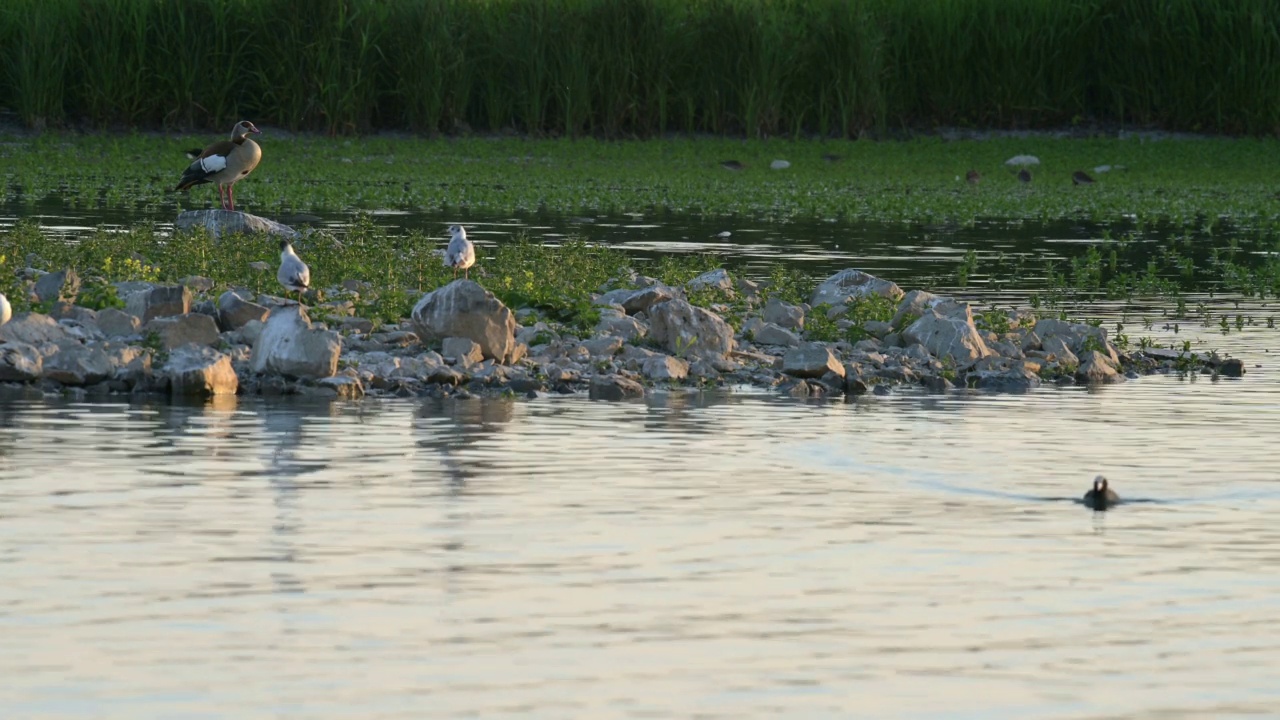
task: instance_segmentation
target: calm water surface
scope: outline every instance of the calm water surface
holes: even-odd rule
[[[618,405],[570,398],[306,404],[225,399],[208,406],[0,399],[0,718],[674,718],[819,717],[918,718],[1183,718],[1273,716],[1280,704],[1279,510],[1280,379],[1270,362],[1277,331],[1256,324],[1225,336],[1202,326],[1163,331],[1158,321],[1151,332],[1166,341],[1192,338],[1244,358],[1250,371],[1242,380],[1154,377],[1093,390],[1048,388],[1023,396],[893,394],[851,402],[800,402],[761,393],[670,393]],[[1100,471],[1131,503],[1097,514],[1073,502]],[[885,239],[881,263],[915,267],[910,242]],[[1129,311],[1100,304],[1095,310],[1110,323]],[[1250,300],[1243,309],[1262,318],[1271,310]],[[847,252],[816,237],[823,252]]]

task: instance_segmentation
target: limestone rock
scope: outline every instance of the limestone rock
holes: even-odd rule
[[[645,360],[641,367],[641,372],[648,378],[654,380],[683,380],[688,376],[690,367],[687,362],[678,358],[666,355],[656,355]]]
[[[189,288],[194,292],[208,292],[212,290],[214,286],[214,281],[210,278],[202,276],[188,276],[179,280],[179,284]]]
[[[314,329],[304,308],[299,305],[292,305],[273,312],[254,343],[250,364],[252,371],[257,374],[272,373],[301,378],[317,378],[333,376],[336,372],[341,348],[341,336],[335,331]]]
[[[228,290],[219,297],[217,307],[218,323],[223,330],[237,330],[243,327],[251,321],[265,322],[270,313],[268,308],[250,301],[239,292],[232,290]]]
[[[842,378],[845,376],[845,367],[825,344],[814,342],[789,350],[783,358],[782,372],[794,377],[815,379],[823,377],[829,371]]]
[[[73,341],[73,338],[66,328],[47,315],[35,313],[21,313],[0,327],[0,343],[23,343],[36,346],[40,346],[46,343],[55,343],[63,341]]]
[[[138,317],[144,324],[155,318],[189,314],[191,310],[192,293],[189,288],[180,285],[155,287],[149,290],[140,291],[129,296],[126,302],[127,312]]]
[[[992,354],[983,341],[974,324],[968,304],[958,304],[947,316],[939,312],[940,305],[929,310],[903,330],[902,339],[906,344],[919,343],[925,347],[931,355],[941,360],[949,358],[961,369],[971,366],[978,360]]]
[[[211,316],[195,313],[189,313],[184,315],[173,317],[157,317],[146,324],[143,329],[145,333],[154,332],[159,335],[163,347],[169,351],[187,344],[210,346],[215,345],[220,339],[216,323]]]
[[[38,349],[32,345],[20,342],[6,342],[0,344],[0,382],[29,382],[37,379],[42,375],[43,358]]]
[[[933,308],[939,303],[948,299],[922,290],[914,290],[907,293],[900,302],[894,315],[890,321],[890,325],[896,329],[901,329],[904,324],[909,324],[919,317],[924,315],[926,311]]]
[[[41,302],[55,302],[61,300],[74,302],[81,286],[81,280],[74,270],[70,268],[42,275],[34,284],[33,291],[37,299]]]
[[[706,309],[690,305],[687,301],[676,299],[653,305],[650,311],[652,337],[677,355],[726,355],[734,349],[733,329],[716,314]]]
[[[595,329],[595,333],[614,336],[626,341],[645,337],[649,331],[648,326],[637,319],[627,315],[615,316],[602,315],[601,319]]]
[[[56,320],[71,320],[81,325],[96,324],[98,315],[96,310],[75,305],[65,300],[61,300],[54,303],[49,314]]]
[[[644,397],[644,387],[633,380],[615,374],[594,376],[591,380],[589,386],[589,397],[596,400],[619,401],[631,398]]]
[[[260,233],[295,240],[300,237],[300,233],[292,228],[277,222],[243,212],[218,209],[206,209],[182,212],[175,221],[174,226],[177,231],[188,231],[199,228],[208,232],[211,237],[219,238],[234,234],[256,234]]]
[[[109,357],[101,348],[94,346],[87,346],[74,341],[65,341],[56,345],[57,351],[45,357],[43,363],[43,377],[71,386],[83,386],[95,384],[111,377],[115,371]]]
[[[814,290],[809,304],[815,307],[822,304],[833,305],[846,304],[849,298],[858,298],[873,295],[879,295],[896,301],[903,296],[903,292],[896,284],[855,269],[845,269],[827,278]]]
[[[359,379],[343,375],[320,379],[317,384],[320,387],[332,390],[339,399],[358,399],[366,395],[363,385]]]
[[[1023,367],[1019,366],[1003,370],[994,370],[968,373],[965,377],[965,382],[968,387],[981,390],[1009,393],[1026,392],[1041,385],[1041,380],[1036,374]]]
[[[1084,353],[1081,357],[1076,375],[1077,379],[1090,384],[1112,383],[1122,381],[1125,377],[1119,374],[1108,358],[1097,350],[1091,350]]]
[[[587,352],[589,357],[611,357],[617,354],[624,344],[622,338],[614,336],[602,336],[583,341],[581,345]]]
[[[413,322],[423,340],[451,337],[469,338],[480,346],[483,356],[504,364],[515,354],[517,344],[514,335],[516,324],[513,313],[492,294],[473,281],[464,279],[454,281],[443,287],[424,295],[412,311]]]
[[[1040,338],[1046,350],[1051,337],[1058,336],[1077,357],[1086,351],[1086,344],[1093,345],[1092,349],[1102,348],[1107,350],[1108,342],[1106,329],[1085,324],[1068,322],[1055,319],[1041,319],[1034,325],[1034,333]],[[1114,363],[1118,358],[1112,357]]]
[[[97,324],[107,338],[130,337],[141,333],[141,323],[138,317],[114,308],[106,308],[98,313]]]
[[[478,344],[468,338],[448,337],[443,340],[442,355],[447,359],[453,358],[456,364],[464,367],[481,362],[483,358],[483,354]]]
[[[696,291],[711,289],[727,292],[733,292],[733,282],[727,271],[723,267],[703,273],[686,283],[687,290]]]
[[[662,284],[655,284],[638,290],[621,289],[608,292],[599,297],[594,304],[601,305],[620,305],[630,315],[649,311],[652,306],[677,298],[677,290]]]
[[[792,347],[797,346],[801,343],[800,337],[795,333],[771,322],[765,322],[751,328],[753,341],[758,344]]]
[[[805,320],[805,313],[803,307],[782,301],[776,297],[770,297],[764,307],[762,315],[763,319],[766,323],[771,323],[788,330],[797,329],[803,329]]]
[[[233,369],[230,357],[211,348],[193,345],[185,345],[174,350],[169,356],[161,372],[168,380],[171,391],[175,396],[200,397],[218,395],[235,394],[239,386],[239,381]]]
[[[1042,351],[1052,357],[1059,365],[1066,366],[1075,367],[1079,366],[1080,362],[1079,358],[1073,353],[1063,336],[1059,335],[1051,335],[1042,342]]]

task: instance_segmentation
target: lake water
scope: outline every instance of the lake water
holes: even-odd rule
[[[1280,377],[1269,362],[1277,331],[1259,322],[1226,334],[1194,322],[1166,330],[1156,302],[1146,309],[1099,302],[1091,312],[1111,323],[1149,312],[1160,342],[1190,340],[1246,359],[1243,380],[1157,376],[1096,389],[1046,389],[1020,396],[902,392],[843,401],[797,401],[759,392],[654,394],[642,401],[608,404],[577,397],[313,403],[223,399],[212,405],[0,399],[0,718],[747,718],[1216,718],[1273,715],[1280,702],[1280,574],[1279,508]],[[994,224],[956,230],[839,228],[790,243],[795,226],[756,227],[778,251],[834,266],[858,265],[893,279],[953,276],[957,257],[974,246],[1050,256],[1090,238],[1089,228],[1022,228],[1012,240]],[[1100,471],[1130,503],[1095,514],[1074,502]],[[960,292],[987,301],[1020,302],[1032,287],[996,289],[981,282]],[[728,252],[754,258],[747,230],[731,227]],[[1225,311],[1239,298],[1206,292],[1191,299]],[[1240,310],[1262,320],[1272,311],[1263,301],[1243,300]],[[544,222],[558,233],[573,221]]]

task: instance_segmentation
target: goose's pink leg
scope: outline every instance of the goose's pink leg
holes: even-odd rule
[[[234,211],[234,184],[228,185],[228,194],[230,205],[230,210]]]

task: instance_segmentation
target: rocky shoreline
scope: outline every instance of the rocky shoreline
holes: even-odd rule
[[[905,293],[895,284],[851,268],[830,276],[813,291],[808,303],[794,304],[763,295],[760,285],[719,268],[678,287],[636,274],[616,279],[591,298],[600,320],[589,334],[548,319],[532,308],[510,309],[474,280],[457,280],[423,295],[407,319],[383,326],[354,315],[353,299],[370,286],[351,279],[309,298],[310,306],[241,288],[215,291],[212,280],[193,276],[174,286],[128,281],[113,284],[125,307],[96,311],[76,304],[81,282],[72,269],[49,272],[27,267],[22,274],[30,299],[50,308],[48,313],[21,313],[0,328],[0,386],[17,392],[85,396],[148,394],[199,397],[233,394],[272,396],[296,395],[338,398],[566,394],[583,393],[595,399],[620,400],[671,387],[757,387],[798,397],[856,395],[917,386],[936,393],[957,389],[1021,393],[1045,384],[1108,384],[1153,373],[1192,372],[1237,377],[1245,373],[1241,360],[1148,348],[1129,352],[1116,348],[1105,329],[1021,311],[984,315],[981,330],[968,303],[918,290]],[[690,303],[690,297],[732,299],[746,309],[736,330],[722,316],[730,308],[717,302]],[[873,301],[892,318],[859,321],[858,304]],[[858,341],[814,339],[816,325]]]

